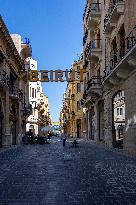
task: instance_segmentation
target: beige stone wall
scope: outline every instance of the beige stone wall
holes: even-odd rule
[[[16,48],[13,41],[11,37],[7,31],[6,24],[5,26],[4,22],[0,16],[0,28],[1,26],[0,34],[1,38],[0,39],[0,51],[4,57],[3,61],[1,62],[0,63],[0,68],[1,72],[6,71],[7,74],[9,78],[9,82],[11,83],[11,75],[14,76],[14,80],[13,87],[15,87],[15,90],[10,88],[12,88],[11,84],[6,86],[3,82],[0,87],[0,97],[3,104],[3,112],[4,116],[3,119],[2,134],[3,132],[2,138],[2,142],[3,146],[9,146],[13,144],[17,144],[21,142],[23,134],[24,134],[25,130],[25,125],[23,128],[23,123],[25,123],[24,109],[24,96],[28,95],[27,88],[27,79],[25,73],[26,72],[20,72],[24,70],[24,63],[21,58],[18,52],[19,52],[19,46],[21,47],[18,43]],[[13,130],[16,125],[16,141],[13,134]],[[17,37],[19,36],[17,34],[16,37],[16,43],[19,42]],[[13,107],[15,107],[15,114],[13,111]],[[16,89],[17,93],[15,94],[14,90],[15,91]],[[22,92],[22,98],[19,94],[21,94]],[[21,38],[20,40],[20,44],[21,44]]]
[[[126,33],[129,33],[135,25],[136,23],[136,1],[134,0],[125,0],[125,19],[124,21]]]

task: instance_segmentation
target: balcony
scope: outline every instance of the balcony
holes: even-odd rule
[[[94,30],[97,26],[98,27],[99,24],[101,19],[101,3],[91,3],[89,11],[90,11],[89,14],[87,21],[88,23],[88,27],[90,30]]]
[[[18,94],[20,94],[19,89],[15,88],[17,87],[12,87],[12,85],[9,90],[9,97],[15,100],[19,99],[17,100],[19,100],[20,95]]]
[[[87,90],[85,90],[82,97],[81,102],[81,107],[84,108],[85,107],[85,103],[87,99],[88,95],[86,91]]]
[[[88,84],[87,88],[86,93],[87,91],[88,96],[95,97],[100,97],[102,94],[102,77],[100,76],[92,76],[90,80],[88,81],[87,86]]]
[[[119,17],[124,14],[125,7],[125,3],[124,0],[114,0],[112,4],[109,8],[107,15],[105,16],[104,23],[104,29],[105,33],[107,33],[111,32],[114,27],[116,27]]]
[[[2,70],[4,71],[0,71],[0,85],[4,90],[5,88],[5,90],[9,88],[9,77],[7,73],[5,72],[7,71]]]
[[[83,40],[83,47],[85,45],[88,37],[88,30],[87,30],[84,35]]]
[[[104,84],[108,86],[106,87],[111,87],[118,84],[121,80],[126,80],[136,69],[136,25],[131,32],[129,34],[124,41],[124,42],[120,48],[118,49],[116,53],[111,53],[111,57],[109,62],[108,60],[106,61],[110,63],[106,65],[106,68],[104,72],[105,73],[104,80]]]
[[[27,106],[23,106],[22,110],[21,111],[23,112],[24,116],[29,117],[32,113],[32,105],[28,103],[28,105]]]
[[[100,76],[92,76],[90,80],[87,83],[87,87],[83,95],[82,103],[82,107],[85,107],[90,106],[90,103],[95,103],[95,102],[98,98],[102,96],[102,77]]]
[[[89,63],[88,60],[85,60],[84,65],[83,63],[83,68],[86,69],[87,69]]]
[[[90,17],[96,18],[100,18],[101,16],[101,3],[91,3],[91,8]]]
[[[96,39],[90,42],[89,59],[90,61],[97,62],[101,59],[102,49],[101,43],[101,39]]]

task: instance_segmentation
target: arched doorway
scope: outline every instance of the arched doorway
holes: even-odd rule
[[[113,147],[123,148],[123,140],[125,132],[125,95],[123,90],[119,90],[118,93],[117,91],[113,97],[112,102],[113,115],[112,118],[112,122],[113,138]]]
[[[2,143],[3,133],[3,116],[4,118],[2,106],[2,102],[0,99],[0,149],[2,147]]]

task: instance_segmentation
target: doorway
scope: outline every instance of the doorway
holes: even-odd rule
[[[102,100],[98,102],[98,129],[99,141],[103,141],[104,137],[104,101]]]
[[[90,127],[89,138],[92,140],[94,140],[95,124],[94,126],[93,120],[94,114],[95,116],[94,108],[92,105],[91,108],[89,111],[89,121]]]
[[[16,145],[16,121],[12,121],[12,123],[13,123],[11,127],[12,141],[12,145]]]
[[[77,119],[77,138],[81,138],[81,119]]]
[[[123,90],[119,90],[121,91],[116,92],[114,96],[113,97],[113,101],[112,105],[113,109],[112,108],[113,112],[112,123],[113,124],[112,128],[113,140],[113,147],[123,148],[123,142],[125,131],[125,95]]]

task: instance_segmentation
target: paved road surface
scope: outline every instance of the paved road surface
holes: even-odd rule
[[[114,151],[106,149],[97,145],[92,145],[89,143],[82,141],[79,148],[71,148],[69,142],[65,148],[62,147],[62,142],[54,138],[53,143],[46,145],[28,145],[10,149],[4,151],[0,151],[0,205],[136,205],[136,157],[135,159]]]

